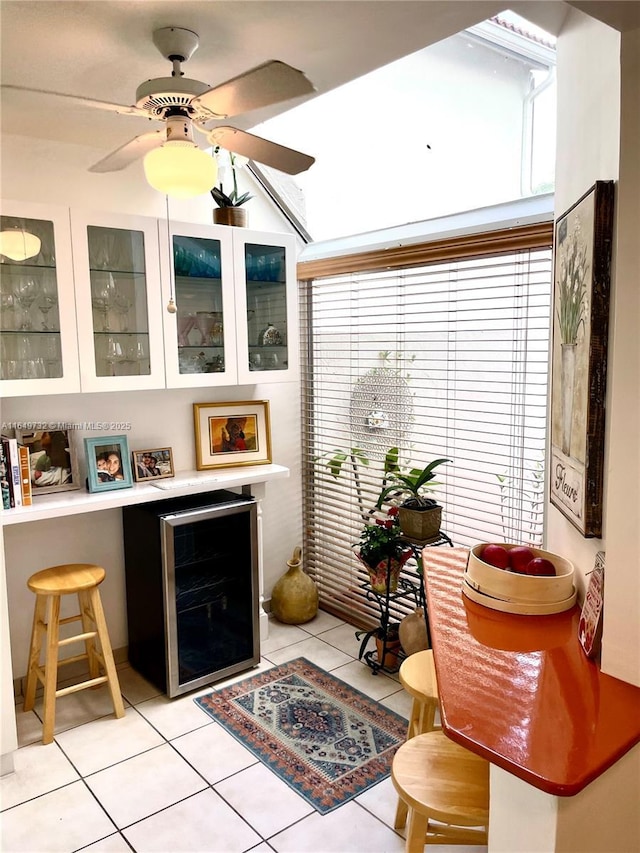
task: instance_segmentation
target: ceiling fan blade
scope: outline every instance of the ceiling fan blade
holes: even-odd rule
[[[164,129],[138,136],[123,145],[89,168],[90,172],[102,173],[122,170],[133,162],[154,149],[160,147],[166,140],[166,133]]]
[[[135,106],[131,106],[116,104],[109,102],[51,91],[4,84],[0,88],[7,90],[24,93],[45,95],[74,102],[79,105],[115,112],[120,114],[137,115],[148,119],[150,117],[147,112]]]
[[[192,103],[211,113],[211,118],[224,118],[241,114],[255,109],[314,92],[315,88],[302,72],[280,61],[273,60],[263,64],[213,88],[193,99]]]
[[[291,175],[305,171],[315,162],[315,158],[294,150],[232,127],[217,127],[208,134],[208,141],[232,152],[246,157]]]

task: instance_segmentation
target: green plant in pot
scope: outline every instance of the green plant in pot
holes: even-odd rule
[[[401,568],[413,553],[402,538],[402,533],[398,521],[398,507],[390,507],[386,515],[375,518],[362,529],[360,536],[360,541],[353,546],[358,548],[356,555],[367,568],[372,589],[376,592],[386,593],[388,583],[390,592],[396,592]]]
[[[436,537],[440,529],[442,507],[433,499],[427,496],[428,492],[440,483],[434,481],[434,472],[437,467],[452,460],[444,458],[435,459],[423,468],[412,468],[403,472],[398,463],[399,449],[393,446],[387,453],[385,460],[385,481],[377,503],[378,509],[390,497],[396,498],[405,496],[399,507],[399,523],[402,533],[412,540],[425,541]]]
[[[214,150],[214,155],[218,161],[219,186],[214,186],[210,192],[218,207],[214,211],[214,221],[219,224],[223,224],[245,226],[247,221],[246,212],[241,206],[253,198],[250,192],[238,193],[237,170],[247,163],[248,159],[227,151],[217,146]],[[223,181],[226,173],[230,168],[233,188],[229,193],[224,192]]]

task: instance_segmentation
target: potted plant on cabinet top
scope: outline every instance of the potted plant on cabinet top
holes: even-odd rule
[[[385,483],[377,502],[377,508],[381,508],[385,500],[390,496],[397,497],[407,495],[399,506],[399,527],[407,538],[424,542],[436,537],[440,529],[442,507],[433,499],[424,494],[440,483],[434,481],[434,471],[438,466],[451,460],[444,458],[436,459],[423,468],[412,468],[403,473],[398,464],[398,447],[393,447],[387,452],[385,463]]]
[[[219,185],[212,188],[210,192],[218,207],[214,211],[214,223],[245,227],[247,223],[247,212],[241,206],[254,197],[248,191],[239,195],[238,190],[236,170],[241,168],[248,162],[247,158],[226,151],[218,146],[214,149],[214,155],[218,162],[218,171]],[[225,193],[223,187],[223,179],[229,168],[232,176],[233,189],[229,194]]]
[[[358,548],[356,554],[360,560],[367,568],[372,589],[376,592],[384,594],[387,589],[387,580],[389,575],[389,592],[396,592],[400,571],[405,562],[412,556],[412,551],[403,539],[398,520],[398,507],[390,507],[386,515],[375,518],[372,523],[366,524],[360,535],[360,541],[353,546]]]

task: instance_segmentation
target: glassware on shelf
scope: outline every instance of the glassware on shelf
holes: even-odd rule
[[[261,331],[259,337],[258,344],[262,346],[275,346],[282,345],[282,336],[280,332],[272,323],[268,323],[266,328]]]
[[[124,354],[121,343],[115,338],[110,335],[107,341],[105,360],[109,369],[109,375],[114,376],[116,375],[116,365],[122,362],[124,358]]]
[[[196,314],[196,325],[200,333],[200,346],[209,346],[211,342],[211,335],[215,320],[215,316],[214,312],[197,311]]]
[[[93,308],[102,316],[102,327],[101,331],[106,332],[110,331],[109,320],[109,313],[113,303],[114,295],[116,291],[115,282],[112,273],[96,273],[92,278],[92,302]]]
[[[122,286],[116,286],[113,295],[113,310],[120,316],[120,332],[129,332],[129,314],[134,302],[129,296]]]
[[[12,331],[16,329],[16,319],[15,315],[16,301],[13,292],[0,291],[0,328],[6,331]]]
[[[88,226],[90,261],[90,268],[99,270],[116,269],[116,261],[117,235],[103,228],[100,227]]]
[[[22,318],[19,329],[28,331],[32,330],[33,326],[30,310],[40,291],[40,284],[36,279],[28,275],[19,275],[14,286],[14,295],[21,309],[22,314]]]
[[[259,370],[262,365],[262,359],[260,353],[253,352],[249,354],[249,364],[250,370]]]
[[[214,346],[222,346],[224,342],[223,315],[222,312],[213,312],[213,323],[210,335],[210,343]]]
[[[42,327],[42,331],[56,331],[53,327],[49,326],[49,321],[48,317],[50,310],[57,305],[58,301],[57,287],[55,277],[48,273],[44,273],[42,280],[42,289],[38,303],[39,310],[43,316]]]
[[[178,339],[178,345],[181,347],[189,346],[189,334],[196,324],[196,318],[194,313],[182,314],[178,313],[177,323]]]

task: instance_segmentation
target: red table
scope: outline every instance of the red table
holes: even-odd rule
[[[542,616],[521,616],[494,611],[467,599],[460,590],[468,552],[466,548],[449,549],[425,549],[422,554],[428,608],[444,731],[451,739],[543,791],[556,796],[574,796],[640,741],[640,689],[602,673],[597,663],[586,658],[577,638],[578,607],[561,614]]]

